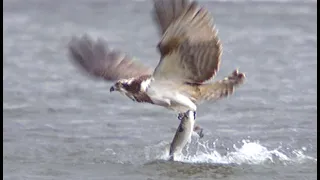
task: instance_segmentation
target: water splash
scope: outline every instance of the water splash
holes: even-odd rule
[[[189,163],[202,163],[225,164],[255,164],[253,165],[262,164],[282,164],[286,165],[292,163],[303,163],[309,161],[317,162],[317,159],[304,154],[305,148],[297,149],[290,152],[283,150],[282,145],[274,149],[269,149],[265,146],[261,145],[259,141],[242,140],[240,145],[233,144],[232,148],[224,148],[224,150],[219,146],[217,146],[217,140],[209,144],[209,141],[203,142],[198,141],[189,145],[184,149],[183,153],[180,157],[176,157],[177,161]],[[155,146],[158,148],[162,146],[165,150],[157,153],[159,155],[155,155],[155,159],[162,160],[168,160],[169,156],[168,157],[169,144],[162,142]],[[151,152],[155,153],[155,151],[150,149],[148,146],[148,156],[147,160],[152,160],[150,153]]]

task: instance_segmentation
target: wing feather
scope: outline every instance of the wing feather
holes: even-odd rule
[[[200,84],[210,79],[215,75],[219,68],[222,51],[222,46],[217,36],[217,32],[213,23],[213,19],[207,10],[198,6],[197,2],[193,1],[182,11],[180,16],[168,26],[161,40],[158,45],[158,48],[161,54],[161,59],[153,74],[155,78],[162,79],[160,78],[173,79],[179,79],[184,82]],[[172,3],[175,0],[171,0]]]
[[[167,30],[168,26],[180,16],[183,11],[190,3],[190,1],[188,0],[154,0],[154,5],[153,16],[154,20],[158,26],[158,28],[162,35],[166,30]]]
[[[149,75],[152,74],[152,69],[148,68],[141,64],[135,61],[130,57],[125,54],[118,51],[113,51],[108,48],[106,41],[100,38],[96,41],[92,40],[87,34],[79,38],[77,37],[72,37],[72,38],[68,45],[68,51],[70,59],[78,65],[84,70],[92,76],[102,78],[109,81],[114,81],[119,79],[123,79],[145,75]]]

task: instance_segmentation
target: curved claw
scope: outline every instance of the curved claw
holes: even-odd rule
[[[185,112],[187,113],[179,113],[178,115],[178,119],[181,120],[185,117],[183,116],[187,116],[185,115],[188,114],[189,111]],[[194,121],[196,118],[196,111],[193,111]]]
[[[180,120],[182,120],[184,116],[184,113],[179,113],[178,118]]]

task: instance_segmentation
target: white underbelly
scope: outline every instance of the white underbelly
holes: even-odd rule
[[[169,109],[171,109],[177,112],[185,112],[189,110],[196,111],[197,107],[196,106],[191,100],[189,97],[180,93],[175,90],[171,89],[158,88],[154,88],[150,87],[147,92],[148,95],[154,103],[165,107]]]

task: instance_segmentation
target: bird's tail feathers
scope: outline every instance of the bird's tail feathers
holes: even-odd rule
[[[228,77],[226,77],[222,80],[208,84],[204,84],[199,86],[199,92],[200,90],[199,96],[196,98],[198,102],[199,101],[217,100],[226,97],[234,93],[235,88],[244,83],[245,78],[245,74],[244,73],[240,73],[238,70],[234,70]]]

